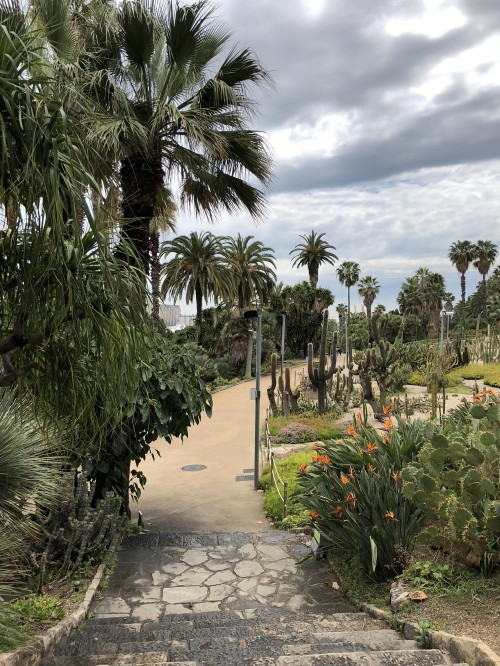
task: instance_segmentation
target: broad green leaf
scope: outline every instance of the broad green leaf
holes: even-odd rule
[[[470,465],[477,466],[481,465],[484,461],[484,455],[476,448],[471,448],[466,451],[464,458],[465,462]]]

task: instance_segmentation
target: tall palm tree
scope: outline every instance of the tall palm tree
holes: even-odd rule
[[[260,241],[254,240],[252,236],[242,237],[239,233],[236,238],[228,237],[221,239],[223,246],[223,253],[228,263],[234,285],[237,304],[240,309],[253,304],[258,305],[267,304],[276,280],[274,254],[272,249],[263,245]]]
[[[371,321],[371,308],[374,301],[380,290],[380,286],[378,280],[371,276],[366,276],[361,279],[358,285],[358,294],[363,298],[363,302],[366,308],[368,321]]]
[[[347,287],[348,300],[347,307],[346,334],[346,355],[349,347],[348,343],[348,339],[350,320],[350,288],[358,282],[360,271],[360,267],[358,263],[351,261],[344,261],[337,269],[337,276],[340,283]]]
[[[265,185],[270,180],[270,159],[263,136],[247,127],[255,105],[249,94],[249,88],[268,84],[269,75],[249,49],[227,51],[230,35],[216,20],[213,8],[204,0],[184,7],[169,0],[153,4],[146,0],[130,0],[117,5],[116,10],[118,28],[114,59],[106,63],[106,72],[101,72],[99,84],[107,94],[102,119],[93,125],[93,134],[105,151],[120,160],[120,180],[123,198],[123,237],[131,243],[147,272],[149,265],[149,229],[156,212],[158,197],[165,182],[179,184],[180,202],[211,219],[221,211],[234,211],[244,207],[252,217],[260,217],[266,207],[263,192],[248,182],[250,178]]]
[[[292,263],[292,267],[298,267],[307,266],[309,274],[309,280],[312,287],[317,287],[319,267],[323,262],[333,266],[338,258],[332,251],[336,248],[323,240],[324,232],[318,235],[313,231],[307,235],[299,235],[305,241],[296,245],[289,253],[291,255],[295,254],[296,256]]]
[[[160,261],[160,232],[175,232],[175,222],[176,206],[169,188],[163,188],[164,197],[161,206],[157,206],[155,217],[150,222],[149,240],[150,258],[150,268],[152,303],[152,309],[151,313],[152,327],[154,331],[158,331],[159,323],[161,270]]]
[[[448,257],[452,263],[457,269],[461,276],[461,303],[463,307],[465,305],[466,289],[466,283],[465,274],[474,258],[474,245],[466,240],[464,241],[457,241],[450,246],[449,250]]]
[[[202,320],[203,300],[207,301],[211,297],[216,304],[221,300],[229,299],[232,294],[232,282],[223,253],[220,239],[209,232],[193,232],[188,236],[179,236],[162,244],[161,256],[168,259],[162,268],[162,281],[161,292],[163,298],[169,293],[176,301],[185,293],[185,299],[188,304],[194,300],[196,304],[196,321],[199,326]]]
[[[486,276],[497,257],[498,253],[498,248],[493,242],[486,240],[478,240],[474,247],[474,258],[473,265],[478,270],[482,277],[483,291],[483,313],[486,318],[487,315],[487,297],[488,299]]]

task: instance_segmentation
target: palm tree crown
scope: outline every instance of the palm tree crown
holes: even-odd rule
[[[333,266],[338,257],[331,251],[337,249],[323,239],[324,233],[318,235],[313,231],[307,235],[300,235],[304,242],[297,245],[290,251],[290,255],[295,254],[296,256],[292,263],[292,267],[298,267],[307,266],[309,274],[309,278],[311,286],[316,287],[318,280],[319,266],[323,263],[327,263]]]
[[[457,241],[450,246],[448,257],[461,275],[461,300],[463,306],[465,304],[466,286],[465,274],[474,258],[474,245],[466,240],[464,241]]]
[[[351,261],[345,261],[337,269],[337,276],[340,283],[347,287],[348,297],[347,310],[346,337],[347,339],[350,320],[350,287],[356,284],[359,278],[360,271],[360,267],[358,263]],[[346,338],[346,353],[348,352],[348,341]]]
[[[474,247],[474,253],[475,255],[473,263],[474,267],[478,270],[482,277],[483,291],[483,313],[486,317],[487,311],[487,307],[488,291],[487,287],[486,276],[497,257],[498,253],[498,249],[496,245],[490,241],[486,240],[478,240]]]
[[[222,239],[224,244],[223,253],[229,265],[239,309],[254,303],[258,305],[267,303],[276,280],[274,254],[271,248],[265,246],[259,241],[254,240],[252,236],[242,237],[239,233],[236,238],[228,237]]]
[[[232,292],[231,274],[227,269],[227,265],[222,249],[220,239],[209,232],[193,232],[188,236],[180,236],[163,243],[161,254],[168,259],[162,269],[162,298],[169,294],[177,301],[185,292],[186,303],[190,303],[195,300],[197,312],[197,323],[201,323],[203,299],[206,303],[211,296],[216,302],[229,298]]]
[[[150,221],[154,217],[159,197],[165,182],[178,183],[181,204],[191,206],[195,212],[212,218],[223,210],[231,212],[243,207],[254,217],[261,217],[265,208],[264,194],[246,180],[251,177],[263,185],[269,182],[271,163],[265,141],[259,133],[247,127],[256,105],[248,94],[249,87],[266,85],[271,79],[250,50],[231,50],[225,55],[230,35],[215,19],[214,10],[205,0],[184,7],[169,0],[153,4],[143,0],[129,0],[118,5],[116,11],[117,24],[115,54],[107,64],[99,83],[106,93],[101,121],[96,123],[92,132],[105,152],[120,160],[120,179],[123,198],[123,235],[135,248],[146,270],[149,266],[148,241]]]
[[[482,277],[483,281],[485,281],[486,276],[498,255],[498,248],[493,242],[486,240],[478,240],[474,247],[474,258],[473,265],[478,270]]]
[[[358,285],[358,294],[363,298],[363,302],[367,310],[367,318],[371,320],[371,307],[380,290],[380,286],[378,280],[371,276],[366,276],[361,279]]]

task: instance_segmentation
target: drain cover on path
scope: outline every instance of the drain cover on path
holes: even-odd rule
[[[196,471],[200,471],[206,469],[206,466],[201,464],[194,464],[192,465],[187,465],[181,468],[183,472],[184,471],[189,472]]]

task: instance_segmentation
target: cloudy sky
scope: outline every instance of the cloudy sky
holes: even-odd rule
[[[269,193],[268,217],[257,226],[245,214],[221,219],[212,229],[216,234],[251,234],[276,251],[279,280],[288,285],[307,278],[307,271],[292,268],[289,253],[303,235],[315,230],[336,247],[339,261],[352,260],[360,263],[362,275],[374,275],[382,285],[379,301],[392,308],[402,281],[422,265],[445,275],[448,288],[459,298],[459,275],[446,258],[453,241],[487,239],[500,244],[500,0],[252,0],[218,0],[218,14],[233,31],[237,44],[251,47],[274,77],[275,89],[257,96],[261,111],[253,126],[267,134],[275,164],[275,178]],[[332,289],[338,303],[346,300],[345,289],[337,282],[334,267],[320,267],[319,285]],[[178,217],[178,234],[210,227],[184,213]],[[477,285],[479,274],[472,268],[468,274],[468,292]],[[194,307],[181,305],[184,312],[192,312]]]

